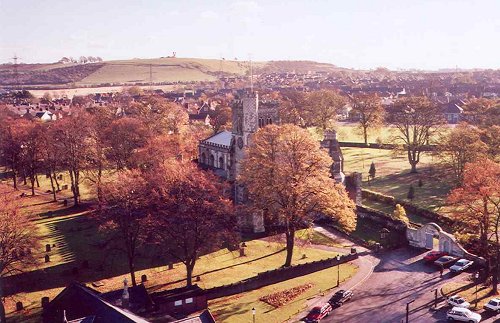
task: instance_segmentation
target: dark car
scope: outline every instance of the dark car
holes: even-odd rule
[[[325,317],[329,315],[332,310],[332,306],[328,303],[326,305],[314,307],[310,312],[305,319],[305,322],[315,323],[318,322]]]
[[[339,290],[330,298],[329,303],[332,307],[338,307],[340,306],[351,299],[353,295],[352,291],[348,290]]]
[[[433,262],[444,256],[449,255],[445,252],[439,251],[432,251],[428,253],[423,258],[425,262]]]
[[[446,268],[451,266],[459,259],[457,258],[452,256],[446,255],[448,256],[443,256],[434,262],[434,264],[438,266],[438,267],[441,266],[444,268]]]

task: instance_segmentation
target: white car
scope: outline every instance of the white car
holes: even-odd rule
[[[456,295],[447,299],[447,303],[453,307],[468,308],[470,307],[470,303],[465,300],[464,298],[457,295]]]
[[[498,313],[500,313],[500,298],[492,298],[488,303],[484,305],[484,309],[488,311],[495,311]]]
[[[459,273],[464,271],[473,265],[474,262],[470,260],[464,259],[459,259],[454,265],[450,267],[450,271],[454,273]]]
[[[451,321],[455,320],[456,321],[460,321],[473,323],[477,323],[481,321],[481,315],[473,312],[468,309],[459,307],[455,307],[448,311],[447,314],[447,320]]]

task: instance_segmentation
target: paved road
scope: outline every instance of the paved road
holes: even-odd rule
[[[433,290],[450,281],[462,279],[459,275],[451,278],[447,270],[442,278],[437,270],[431,266],[427,265],[421,260],[425,252],[419,250],[402,248],[397,250],[378,254],[365,253],[360,257],[360,261],[369,261],[373,266],[373,273],[368,272],[365,277],[351,284],[347,283],[339,287],[353,289],[355,295],[352,301],[335,310],[321,322],[331,322],[362,323],[366,322],[387,323],[399,323],[405,321],[406,307],[407,302],[414,300],[410,305],[409,322],[415,323],[420,322],[424,323],[431,322],[446,322],[446,311],[450,308],[445,306],[444,302],[440,303],[437,310],[431,309],[434,299],[434,294]],[[496,317],[484,317],[482,322],[500,322],[500,314]],[[316,301],[317,305],[325,300],[321,299]]]

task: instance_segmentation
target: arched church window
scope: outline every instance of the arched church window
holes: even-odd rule
[[[219,168],[224,169],[225,169],[224,166],[224,159],[225,158],[221,157],[219,159]]]
[[[214,167],[214,163],[215,159],[213,155],[211,154],[210,153],[209,162],[209,166],[210,166]]]
[[[202,164],[206,164],[206,157],[205,153],[202,153],[201,156],[201,162]]]

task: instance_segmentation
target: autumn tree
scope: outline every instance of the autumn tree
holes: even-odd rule
[[[42,124],[38,122],[31,122],[24,124],[25,128],[21,130],[24,133],[20,139],[21,149],[21,163],[24,175],[26,175],[30,180],[32,196],[35,196],[35,182],[37,182],[37,186],[39,186],[38,181],[38,171],[41,170],[42,156],[42,150],[44,142],[43,139],[44,130]]]
[[[0,151],[2,159],[4,163],[12,173],[13,184],[15,189],[17,189],[17,177],[18,177],[22,167],[22,155],[23,151],[22,146],[23,139],[26,135],[26,130],[29,126],[30,121],[23,119],[17,119],[8,118],[1,124],[0,133],[1,138],[0,143]]]
[[[20,203],[18,194],[8,189],[0,188],[0,283],[0,313],[0,322],[6,322],[3,298],[3,277],[8,276],[21,271],[30,265],[35,263],[32,251],[38,247],[38,241],[35,233],[36,229],[23,210]]]
[[[201,170],[192,164],[173,161],[162,165],[155,170],[150,181],[153,188],[154,211],[155,215],[153,229],[162,250],[185,265],[187,276],[187,286],[191,286],[193,273],[197,259],[202,255],[211,252],[216,248],[221,248],[223,242],[235,239],[236,225],[232,204],[228,197],[225,193],[230,192],[215,175]]]
[[[484,98],[474,98],[465,104],[464,109],[464,115],[466,119],[470,122],[474,124],[481,125],[491,125],[496,123],[491,123],[492,120],[488,120],[490,116],[490,111],[495,107],[495,102],[492,100]],[[497,125],[499,120],[497,118]]]
[[[112,121],[107,129],[106,136],[108,142],[109,150],[107,150],[107,158],[116,165],[116,169],[120,170],[130,165],[130,160],[134,152],[139,148],[145,145],[150,134],[147,127],[138,118],[125,117]]]
[[[404,207],[397,203],[393,212],[393,218],[394,218],[403,222],[408,225],[409,223],[410,222],[405,210]]]
[[[137,249],[146,239],[148,232],[148,219],[151,213],[150,203],[151,203],[148,184],[142,173],[138,170],[125,170],[108,179],[103,183],[99,210],[96,219],[100,223],[103,230],[116,233],[117,238],[121,245],[123,250],[127,257],[132,284],[136,286],[135,269],[135,263],[137,256]]]
[[[319,142],[311,137],[310,133],[305,129],[288,124],[282,126],[270,125],[259,130],[252,140],[246,156],[242,163],[242,169],[240,181],[246,186],[251,202],[251,208],[258,212],[263,212],[270,222],[276,225],[282,226],[286,236],[286,248],[287,252],[285,266],[291,266],[296,230],[311,222],[315,215],[322,214],[331,218],[342,228],[348,231],[354,230],[356,225],[356,216],[354,212],[354,203],[349,199],[343,186],[336,183],[330,176],[330,167],[333,161],[326,152],[320,149]]]
[[[217,105],[214,110],[209,111],[210,120],[210,124],[213,130],[214,135],[224,129],[229,129],[231,125],[232,117],[232,111],[229,106],[221,105]]]
[[[357,94],[352,97],[353,105],[352,113],[357,114],[358,120],[358,125],[363,133],[364,143],[368,145],[368,132],[377,128],[383,123],[385,111],[377,94]]]
[[[461,123],[447,134],[444,137],[440,142],[439,149],[439,154],[444,165],[451,169],[456,183],[461,184],[465,165],[478,159],[487,153],[488,147],[485,143],[481,141],[481,131],[475,127],[465,123]]]
[[[402,144],[407,154],[408,160],[411,166],[411,173],[416,173],[421,154],[439,132],[440,128],[444,121],[441,109],[435,104],[425,97],[408,97],[397,102],[392,118],[397,131],[395,138],[396,143]]]
[[[279,114],[282,124],[289,123],[301,126],[304,124],[304,118],[303,118],[306,99],[305,93],[294,90],[287,90],[282,92],[279,98]]]
[[[496,241],[496,258],[495,269],[493,277],[495,282],[494,285],[495,291],[498,280],[499,264],[500,254],[499,234],[500,214],[500,164],[488,159],[484,159],[471,163],[465,164],[462,186],[453,190],[448,197],[448,202],[456,207],[455,208],[452,215],[462,226],[466,226],[470,231],[479,235],[480,247],[480,255],[490,260],[488,250],[488,244],[492,241]]]
[[[89,129],[91,122],[86,112],[79,110],[74,110],[72,115],[56,121],[54,124],[54,134],[52,139],[52,143],[58,151],[61,164],[64,169],[68,171],[70,179],[73,198],[74,206],[78,206],[80,202],[80,185],[83,179],[82,173],[87,165]]]
[[[330,90],[321,90],[308,93],[306,96],[304,107],[304,117],[306,126],[316,126],[323,130],[331,129],[336,121],[338,112],[347,102],[346,98],[342,96],[339,92]]]

